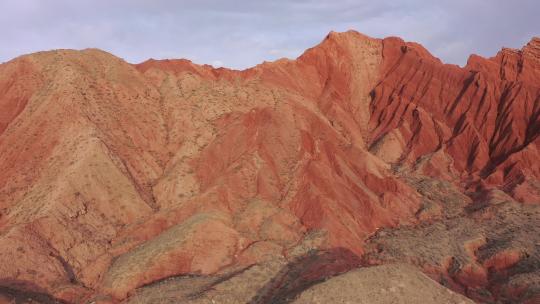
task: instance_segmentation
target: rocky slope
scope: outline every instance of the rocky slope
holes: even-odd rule
[[[101,50],[60,50],[26,55],[0,65],[0,293],[6,299],[47,303],[126,302],[167,302],[161,296],[169,295],[168,301],[213,301],[217,291],[223,303],[286,303],[312,296],[329,285],[316,285],[322,280],[360,266],[392,262],[410,262],[443,284],[480,302],[538,300],[540,275],[539,243],[526,235],[537,235],[540,227],[540,39],[534,38],[520,50],[505,49],[488,59],[473,55],[465,67],[443,64],[420,45],[395,38],[373,39],[352,31],[332,34],[295,60],[284,59],[240,71],[196,65],[186,60],[149,60],[135,66]]]

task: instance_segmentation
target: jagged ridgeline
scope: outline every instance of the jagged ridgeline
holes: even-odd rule
[[[420,285],[426,303],[461,303],[469,300],[430,284],[420,270],[442,284],[477,301],[520,301],[531,304],[540,299],[540,211],[540,39],[534,38],[520,50],[504,49],[490,59],[472,55],[465,67],[444,64],[419,45],[396,38],[374,39],[352,31],[332,34],[295,60],[283,59],[240,71],[194,64],[186,60],[151,60],[135,65],[100,50],[59,50],[25,55],[0,65],[0,301],[55,303],[293,303],[328,303],[358,299],[394,299]],[[384,283],[380,296],[367,296],[374,288],[357,288],[368,276]],[[362,269],[342,274],[356,267],[399,262],[416,265]],[[338,286],[344,289],[335,295],[326,291]]]

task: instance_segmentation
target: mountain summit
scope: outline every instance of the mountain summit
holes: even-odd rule
[[[306,299],[348,277],[363,283],[362,269],[335,277],[323,285],[315,284],[356,267],[399,262],[412,264],[436,281],[479,302],[502,300],[534,302],[540,298],[540,39],[534,38],[520,50],[502,49],[493,59],[472,55],[464,68],[443,63],[420,45],[396,38],[374,39],[353,31],[342,33],[333,32],[295,60],[278,60],[240,71],[195,64],[187,60],[151,60],[134,65],[98,49],[49,51],[22,56],[0,65],[0,299],[37,302],[92,303],[288,303],[290,298]],[[435,303],[452,303],[437,290]],[[416,284],[428,279],[415,273]]]

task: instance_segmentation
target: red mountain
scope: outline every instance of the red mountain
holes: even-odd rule
[[[396,38],[374,39],[352,31],[344,33],[330,33],[321,43],[294,60],[283,59],[241,71],[197,65],[185,60],[149,60],[135,66],[100,50],[59,50],[25,55],[0,65],[0,299],[52,303],[120,302],[223,303],[285,303],[324,279],[359,266],[397,262],[413,264],[437,281],[480,302],[503,300],[536,303],[540,295],[540,39],[534,38],[520,50],[504,49],[490,59],[472,55],[465,67],[444,64],[419,45]]]

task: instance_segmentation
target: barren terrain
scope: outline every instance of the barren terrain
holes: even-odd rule
[[[134,65],[101,50],[56,50],[25,55],[0,65],[0,303],[420,303],[519,303],[540,303],[540,38],[534,38],[520,50],[503,49],[491,59],[472,55],[464,68],[443,63],[420,45],[395,38],[376,39],[351,31],[333,33],[295,60],[283,59],[240,71],[194,64],[187,60],[151,60]]]

